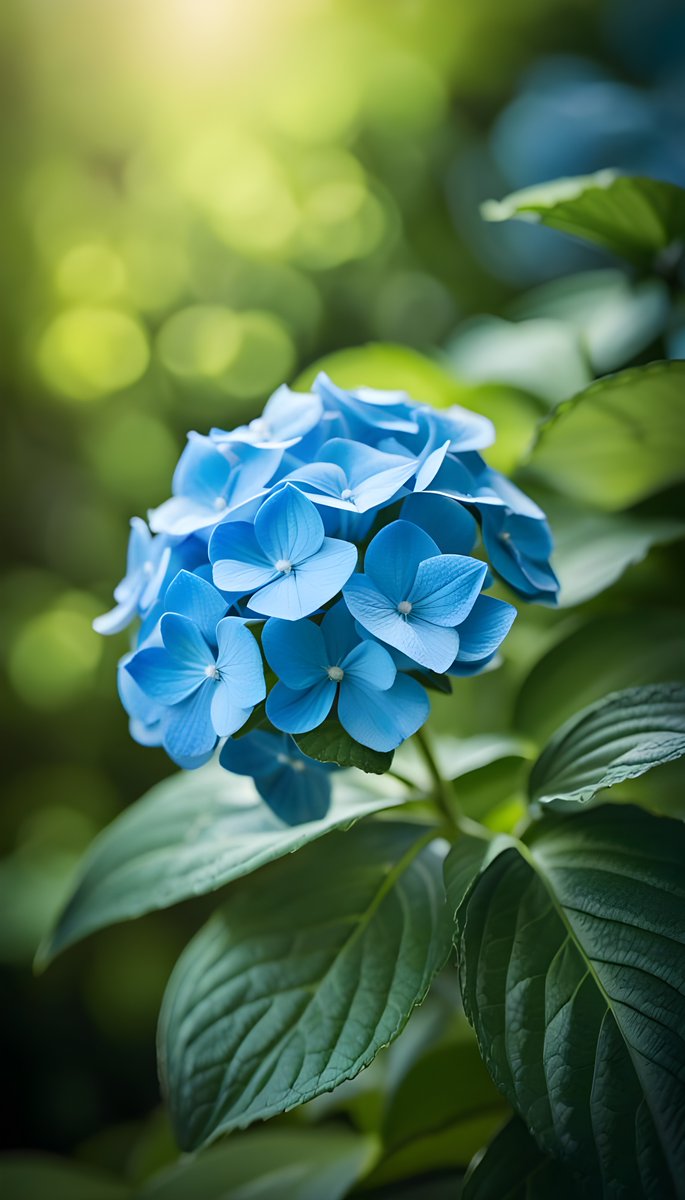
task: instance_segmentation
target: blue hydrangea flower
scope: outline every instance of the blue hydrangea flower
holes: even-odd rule
[[[459,627],[459,648],[456,658],[447,671],[452,675],[472,675],[480,672],[492,662],[509,631],[517,615],[516,610],[512,605],[498,599],[481,594],[477,598],[471,611]]]
[[[395,748],[423,724],[429,712],[429,703],[425,691],[415,680],[398,673],[390,654],[375,642],[360,640],[351,617],[344,604],[339,603],[324,616],[321,626],[306,620],[293,624],[271,619],[263,630],[262,644],[269,664],[279,678],[267,698],[266,713],[274,727],[293,734],[303,733],[316,728],[328,717],[337,699],[337,716],[342,726],[353,739],[374,750],[387,751]]]
[[[424,531],[410,522],[401,520],[391,523],[378,533],[367,548],[363,574],[354,575],[343,590],[344,599],[350,611],[363,627],[381,641],[393,646],[422,666],[440,673],[444,672],[457,656],[459,645],[457,628],[470,612],[481,589],[487,570],[485,563],[463,555],[440,554],[438,546]]]
[[[357,513],[365,513],[388,503],[416,471],[416,461],[405,454],[401,456],[386,453],[347,439],[335,438],[322,446],[318,453],[316,462],[296,469],[287,476],[287,480],[295,482],[307,497],[316,504],[338,508]]]
[[[209,550],[215,586],[223,590],[250,596],[247,607],[258,614],[295,621],[314,612],[336,595],[353,571],[357,560],[357,550],[351,543],[325,536],[324,525],[316,507],[292,485],[287,485],[267,499],[259,510],[253,525],[242,522],[219,525],[211,538]]]
[[[219,761],[224,768],[236,774],[252,777],[258,792],[277,816],[284,822],[291,825],[323,819],[330,807],[331,795],[331,773],[335,768],[312,759],[302,753],[289,735],[255,731],[240,738],[227,740],[220,753]]]
[[[321,372],[314,381],[314,391],[322,400],[325,410],[339,427],[336,431],[340,436],[351,438],[365,444],[375,444],[379,438],[399,433],[415,433],[418,427],[414,412],[415,406],[405,392],[362,388],[346,391],[334,384],[326,374]]]
[[[280,463],[283,452],[281,448],[263,448],[245,444],[220,448],[209,438],[191,433],[172,480],[172,497],[149,514],[150,527],[155,531],[182,536],[201,530],[211,529],[233,511],[252,510],[266,493],[265,488],[272,479]]]
[[[126,575],[114,590],[114,598],[117,603],[113,609],[94,620],[93,627],[99,633],[108,635],[121,632],[137,614],[144,615],[154,604],[167,574],[172,551],[169,538],[163,536],[153,537],[143,519],[135,517],[131,521],[131,531],[128,548]]]
[[[210,436],[217,445],[229,445],[235,442],[245,442],[261,448],[282,449],[293,447],[320,424],[323,414],[323,406],[320,398],[314,394],[293,392],[287,385],[282,385],[269,399],[260,417],[254,419],[248,424],[229,432],[218,429],[211,429]]]
[[[240,618],[226,617],[216,625],[217,652],[213,650],[198,624],[189,618],[175,613],[165,613],[160,622],[161,646],[149,646],[138,651],[126,664],[125,669],[145,695],[168,710],[163,721],[163,745],[172,758],[181,760],[198,758],[213,751],[219,737],[229,736],[244,725],[254,708],[266,695],[263,669],[258,643]]]

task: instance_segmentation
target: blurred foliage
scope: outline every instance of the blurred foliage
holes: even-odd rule
[[[618,6],[586,0],[366,0],[123,0],[115,6],[84,0],[11,0],[2,9],[3,260],[7,275],[2,295],[5,574],[2,580],[2,706],[7,738],[0,816],[3,984],[11,1020],[3,1022],[2,1053],[16,1082],[2,1133],[7,1145],[67,1153],[138,1182],[175,1155],[160,1117],[153,1048],[156,1013],[171,966],[204,913],[202,902],[104,933],[73,951],[36,984],[31,975],[32,953],[64,896],[76,860],[96,831],[170,769],[166,758],[131,743],[112,682],[123,639],[103,643],[89,627],[121,573],[129,516],[163,500],[186,429],[236,424],[255,413],[278,382],[296,379],[324,354],[338,382],[405,388],[430,401],[468,403],[496,420],[500,440],[490,461],[508,472],[519,462],[545,408],[664,337],[662,282],[632,288],[598,252],[580,249],[549,230],[478,226],[478,201],[556,174],[610,165],[654,168],[640,156],[632,104],[657,121],[677,76],[682,36],[668,37],[669,60],[647,70],[626,33]],[[660,549],[631,571],[612,601],[592,600],[587,632],[577,613],[530,611],[515,625],[503,667],[435,700],[438,726],[462,737],[509,728],[519,681],[542,658],[516,703],[516,724],[531,737],[593,697],[591,676],[599,654],[620,686],[638,681],[624,667],[646,625],[635,614],[645,595],[667,594],[677,581],[676,557]],[[563,50],[595,63],[562,76],[543,67],[563,109],[565,87],[602,89],[598,110],[618,114],[609,134],[582,145],[555,121],[548,93],[521,79],[534,62]],[[510,304],[512,286],[588,264],[604,268],[587,284],[606,319],[581,322],[573,290]],[[492,796],[473,793],[474,810],[519,812],[520,753],[510,747],[488,767]],[[657,678],[671,670],[681,616],[650,617],[659,642]],[[360,1130],[370,1100],[371,1070],[348,1094]],[[564,665],[584,683],[582,699],[560,695],[554,681]],[[678,533],[648,509],[660,528],[626,563]],[[660,163],[670,161],[675,105],[670,98]],[[344,347],[380,342],[360,368]],[[659,0],[652,19],[677,23],[678,7]],[[511,146],[555,154],[526,164]],[[516,758],[513,786],[501,787],[506,755]],[[554,363],[552,383],[541,384],[540,361]],[[438,348],[443,371],[416,352]],[[442,1164],[463,1170],[473,1148],[467,1152]],[[681,182],[685,168],[676,166],[656,172]],[[439,1119],[454,1124],[461,1113],[449,1105]],[[400,1099],[385,1120],[390,1142]],[[631,344],[615,346],[633,320]]]

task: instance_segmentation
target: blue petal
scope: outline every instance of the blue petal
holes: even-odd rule
[[[450,450],[460,453],[466,451],[483,449],[494,444],[496,434],[493,422],[486,417],[456,405],[446,410],[437,411],[430,408],[429,414],[439,430],[441,435],[450,438]]]
[[[151,558],[152,538],[146,522],[138,517],[133,517],[130,522],[131,532],[129,538],[127,554],[127,577],[144,567]]]
[[[118,633],[128,626],[136,614],[138,606],[138,591],[132,591],[129,595],[128,599],[118,604],[111,610],[95,618],[92,623],[93,629],[98,633],[104,635],[110,635]]]
[[[339,665],[347,654],[358,644],[360,639],[356,629],[355,622],[344,601],[341,599],[325,614],[320,627],[325,644],[326,659],[327,665]]]
[[[253,527],[245,522],[228,522],[216,526],[209,543],[209,553],[213,566],[213,579],[217,587],[225,591],[245,595],[266,584],[276,576],[274,568],[259,544]]]
[[[216,630],[218,645],[217,667],[223,680],[230,684],[233,688],[242,708],[250,708],[264,699],[266,692],[261,653],[257,642],[247,627],[238,617],[227,617],[219,622]]]
[[[174,497],[186,497],[202,507],[211,508],[218,497],[223,496],[232,468],[231,464],[210,439],[192,432],[173,475],[172,492]]]
[[[311,393],[302,393],[294,391],[282,384],[272,395],[267,402],[261,418],[269,428],[272,437],[283,439],[301,438],[318,424],[324,410],[319,397]]]
[[[148,577],[146,573],[147,582],[142,589],[139,601],[139,607],[142,614],[146,614],[159,598],[168,575],[172,557],[172,546],[166,545],[161,551],[157,566]],[[166,540],[166,535],[157,535],[156,544]],[[145,567],[153,567],[153,562],[152,558]]]
[[[416,460],[407,454],[400,456],[386,453],[352,440],[338,438],[332,440],[321,449],[320,461],[338,465],[342,473],[342,489],[350,491],[353,495],[341,503],[350,503],[358,512],[364,512],[391,499],[416,470]]]
[[[369,641],[364,641],[358,645],[345,657],[340,665],[344,672],[344,681],[363,687],[370,687],[376,690],[385,691],[391,687],[395,680],[397,672],[395,665],[389,653],[376,643]]]
[[[244,725],[251,715],[253,708],[243,706],[237,702],[237,696],[242,700],[241,690],[237,686],[230,687],[227,681],[221,679],[214,682],[211,704],[211,720],[214,731],[220,737],[229,737]]]
[[[435,494],[414,492],[403,502],[400,518],[416,524],[433,539],[443,554],[469,554],[476,542],[478,529],[476,521],[462,504],[450,498]]]
[[[321,547],[324,537],[323,523],[315,506],[297,488],[287,485],[265,501],[255,519],[255,533],[265,555],[272,565],[280,561],[288,562],[294,566],[314,555]]]
[[[167,752],[174,761],[193,759],[209,754],[214,748],[218,740],[211,722],[211,707],[214,690],[214,684],[207,679],[194,694],[168,710],[164,731],[164,746]]]
[[[414,680],[404,675],[398,675],[394,685],[387,691],[379,692],[344,681],[341,685],[338,706],[338,717],[343,727],[355,740],[372,749],[385,752],[393,750],[422,725],[429,715],[430,705],[424,689]]]
[[[186,616],[196,624],[207,642],[216,644],[216,626],[227,611],[228,604],[212,584],[196,574],[181,570],[170,584],[165,594],[164,605],[166,611]]]
[[[464,620],[472,608],[481,590],[487,571],[487,565],[479,560],[460,555],[440,555],[420,563],[414,586],[408,598],[413,607],[411,615],[441,626],[455,626]]]
[[[215,524],[223,514],[223,510],[215,508],[214,505],[207,506],[185,496],[178,496],[170,499],[148,513],[151,528],[158,533],[165,533],[175,536],[186,536]]]
[[[400,614],[395,606],[364,576],[354,576],[344,590],[344,597],[349,609],[364,628],[375,635],[379,640],[396,648],[418,664],[440,673],[448,668],[457,655],[459,640],[455,630],[435,625],[411,614],[407,617]]]
[[[262,646],[269,664],[278,677],[293,689],[304,689],[320,682],[331,662],[321,629],[311,621],[303,620],[294,623],[273,618],[264,625],[262,636]]]
[[[201,685],[206,678],[202,667],[195,664],[185,666],[175,659],[162,647],[150,647],[138,651],[125,665],[125,669],[145,695],[163,705],[174,705],[185,699]]]
[[[470,613],[458,629],[460,642],[457,660],[461,662],[471,662],[488,658],[494,654],[506,636],[517,614],[513,606],[495,598],[481,595],[477,599]]]
[[[295,825],[323,819],[330,807],[331,793],[330,775],[318,764],[301,756],[300,760],[291,758],[268,776],[259,776],[255,781],[258,792],[276,815],[286,824]]]
[[[416,525],[406,521],[395,521],[383,528],[371,542],[366,552],[364,567],[365,573],[382,593],[386,595],[396,605],[409,596],[420,563],[424,560],[439,554],[439,549],[430,537]]]
[[[276,682],[267,699],[266,710],[268,718],[276,728],[294,734],[307,732],[317,727],[327,718],[334,701],[338,685],[327,678],[307,689],[294,691],[281,682]]]
[[[286,747],[295,745],[287,734],[277,734],[256,730],[236,739],[229,739],[222,748],[219,761],[222,766],[233,773],[255,778],[261,775],[270,775],[280,766],[279,757],[287,755]]]
[[[292,571],[283,575],[253,595],[247,608],[266,616],[274,616],[290,621],[296,621],[316,611],[339,592],[354,570],[357,559],[357,550],[351,543],[325,537],[319,551],[301,562]]]
[[[281,462],[283,454],[281,448],[264,448],[245,444],[232,448],[231,455],[233,468],[225,494],[226,506],[232,508],[243,504],[250,498],[262,493],[266,485],[271,481]]]
[[[349,500],[343,501],[341,497],[343,492],[348,486],[347,478],[340,467],[332,463],[315,462],[295,469],[285,479],[293,483],[309,499],[314,503],[355,510]]]
[[[180,664],[194,667],[202,672],[206,667],[214,666],[215,660],[212,652],[196,624],[187,617],[173,613],[167,613],[161,618],[160,627],[163,643],[170,655]]]

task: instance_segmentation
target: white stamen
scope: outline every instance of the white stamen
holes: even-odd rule
[[[274,566],[276,570],[287,575],[293,570],[292,562],[286,559],[280,559],[275,562]]]
[[[306,763],[300,760],[292,759],[294,760],[290,760],[290,765],[293,771],[298,772],[302,772],[306,770]]]
[[[353,498],[353,493],[351,489],[345,488],[341,493],[341,498],[344,502]]]
[[[256,418],[250,422],[250,429],[258,436],[266,437],[270,432],[270,428],[267,421],[262,418]]]
[[[207,678],[210,679],[215,680],[219,678],[219,670],[215,664],[211,664],[206,666],[204,672]]]
[[[143,574],[147,577],[151,576],[153,572],[153,565],[151,561],[146,561],[143,566]]]
[[[397,604],[397,611],[402,615],[407,615],[411,612],[413,607],[412,603],[407,600],[403,600]]]
[[[499,535],[499,540],[506,542],[511,539],[511,532],[504,530]]]
[[[327,668],[327,673],[330,680],[337,683],[341,682],[344,676],[344,672],[342,668],[338,666],[331,666]]]
[[[225,498],[221,496],[217,496],[214,501],[214,506],[215,510],[220,511],[227,507],[227,502]]]

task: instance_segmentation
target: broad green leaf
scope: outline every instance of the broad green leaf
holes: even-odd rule
[[[608,269],[597,271],[587,271],[541,285],[527,292],[508,309],[508,314],[518,321],[536,319],[561,321],[569,325],[579,337],[596,375],[602,375],[620,368],[650,346],[663,332],[669,319],[670,299],[667,285],[660,279],[648,279],[632,282],[622,270]]]
[[[472,1032],[467,1026],[451,1037],[431,1046],[410,1068],[391,1097],[382,1125],[383,1156],[364,1185],[377,1185],[452,1166],[465,1168],[480,1145],[488,1139],[506,1115],[507,1107],[484,1067]]]
[[[16,1153],[0,1158],[0,1193],[4,1200],[85,1200],[132,1200],[133,1194],[129,1187],[108,1175],[86,1166],[48,1155],[35,1155]]]
[[[455,916],[474,882],[482,871],[500,852],[509,843],[508,839],[462,835],[451,848],[444,862],[444,878],[448,908],[451,915]]]
[[[374,785],[361,774],[340,775],[334,779],[332,807],[324,818],[290,827],[279,820],[259,796],[251,780],[231,775],[214,763],[197,771],[178,774],[158,785],[105,829],[86,853],[75,888],[55,928],[39,952],[38,961],[43,965],[67,946],[99,928],[214,891],[280,857],[287,855],[336,828],[344,827],[369,814],[401,802],[402,790],[391,778]]]
[[[464,1004],[493,1079],[533,1131],[540,1146],[588,1179],[591,1196],[639,1196],[647,1200],[672,1200],[685,1177],[685,969],[685,826],[632,807],[605,806],[560,819],[549,816],[529,829],[527,842],[504,848],[479,877],[459,909],[457,947]]]
[[[448,958],[450,935],[438,852],[428,844],[435,834],[423,826],[379,820],[331,836],[242,883],[185,951],[172,975],[162,1007],[159,1032],[160,1071],[181,1147],[192,1150],[228,1130],[286,1111],[354,1076],[400,1033],[414,1007],[422,1001],[433,978]]]
[[[685,678],[685,643],[682,613],[656,609],[642,614],[615,614],[596,616],[575,627],[571,633],[556,644],[538,662],[523,683],[516,701],[514,716],[514,725],[541,744],[566,720],[579,710],[612,692],[628,687]]]
[[[485,1149],[474,1158],[465,1177],[459,1200],[524,1200],[581,1200],[583,1192],[567,1169],[540,1149],[520,1117],[513,1117],[495,1136]]]
[[[643,561],[653,546],[669,543],[685,536],[685,521],[665,517],[644,517],[631,514],[596,512],[557,497],[541,500],[553,532],[555,545],[553,563],[561,585],[559,604],[563,607],[572,607],[585,602],[609,588],[631,566]]]
[[[559,407],[541,427],[526,470],[540,481],[591,506],[612,511],[626,508],[684,478],[685,474],[685,362],[670,361],[632,368],[600,380]]]
[[[495,424],[498,435],[497,443],[486,451],[487,460],[497,469],[508,472],[514,468],[530,445],[536,425],[545,408],[537,399],[519,388],[500,383],[486,384],[456,378],[449,362],[436,361],[406,347],[381,343],[370,344],[334,352],[307,368],[294,383],[296,389],[308,389],[319,371],[323,370],[341,387],[350,389],[362,386],[404,391],[415,400],[441,408],[458,405],[489,417]]]
[[[622,175],[610,170],[603,170],[593,175],[562,179],[520,190],[499,201],[487,201],[481,208],[482,216],[488,221],[502,221],[516,218],[545,225],[563,232],[598,244],[611,252],[641,265],[651,264],[656,257],[685,236],[685,191],[673,184],[649,178]]]
[[[592,799],[599,791],[644,774],[653,768],[678,759],[685,755],[685,683],[664,684],[635,688],[611,694],[576,715],[555,734],[533,766],[529,783],[530,799],[539,803],[584,803]]]
[[[151,1179],[138,1195],[139,1200],[255,1200],[339,1200],[347,1195],[359,1177],[367,1172],[377,1152],[375,1139],[340,1128],[321,1128],[314,1130],[271,1128],[233,1137],[222,1145],[190,1159],[185,1159]]]
[[[310,732],[296,736],[295,740],[302,751],[310,757],[322,762],[335,763],[342,767],[354,767],[366,773],[381,775],[390,769],[393,759],[393,752],[381,752],[365,747],[350,737],[337,721],[332,718]]]
[[[492,316],[483,316],[466,321],[446,348],[450,363],[458,375],[468,380],[507,383],[534,395],[548,404],[555,404],[572,396],[589,384],[593,378],[588,359],[578,334],[570,324],[550,319],[538,319],[515,322]]]

